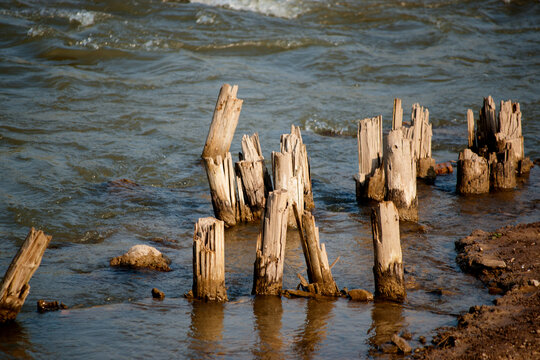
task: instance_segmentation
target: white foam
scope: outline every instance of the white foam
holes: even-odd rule
[[[81,24],[81,25],[85,27],[94,24],[95,17],[95,13],[90,11],[82,10],[83,11],[79,11],[74,14],[69,14],[69,18],[70,22],[77,22]]]
[[[255,12],[267,15],[285,18],[295,18],[308,10],[307,9],[302,1],[298,0],[192,0],[193,3],[198,3],[213,6],[218,6],[225,7],[236,10],[243,10]]]

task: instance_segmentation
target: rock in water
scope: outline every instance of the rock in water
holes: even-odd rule
[[[394,334],[391,339],[392,343],[394,343],[402,353],[407,354],[412,352],[412,349],[406,340],[396,334]]]
[[[169,271],[171,270],[169,266],[170,260],[163,256],[161,252],[154,248],[146,245],[135,245],[125,254],[111,259],[110,264],[112,266],[118,266],[139,269],[143,268],[160,271]]]
[[[373,299],[373,295],[371,292],[361,289],[353,289],[348,292],[351,301],[372,301]]]
[[[152,293],[152,297],[159,300],[163,300],[165,297],[165,293],[156,288],[153,288],[151,292]]]
[[[67,309],[68,307],[62,303],[58,303],[58,301],[52,301],[38,300],[37,303],[37,308],[38,312],[43,313],[49,311],[56,311],[62,309]]]

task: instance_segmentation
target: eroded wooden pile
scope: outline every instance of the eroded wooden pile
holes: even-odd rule
[[[511,101],[501,101],[499,112],[497,117],[495,102],[492,97],[488,96],[484,100],[475,129],[473,110],[468,109],[467,113],[468,135],[468,148],[459,153],[458,169],[457,192],[463,194],[475,194],[484,193],[494,190],[513,189],[516,185],[518,176],[528,173],[532,165],[530,159],[524,157],[524,142],[522,134],[521,113],[519,104]]]

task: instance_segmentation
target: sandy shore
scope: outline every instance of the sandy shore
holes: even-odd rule
[[[414,358],[427,359],[540,359],[540,222],[505,227],[490,233],[476,229],[471,235],[456,242],[456,248],[458,252],[457,261],[462,270],[477,277],[487,286],[491,294],[501,294],[491,306],[472,306],[467,314],[460,316],[457,327],[440,329],[432,344],[412,355]]]

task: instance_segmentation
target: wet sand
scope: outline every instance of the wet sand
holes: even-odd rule
[[[458,252],[457,261],[464,272],[469,273],[480,279],[487,286],[490,293],[500,293],[502,296],[494,300],[494,306],[472,306],[468,313],[460,316],[457,327],[442,328],[434,338],[433,343],[414,355],[414,358],[429,359],[533,359],[540,358],[540,221],[535,223],[504,227],[490,233],[476,229],[471,235],[456,242],[456,248]]]

